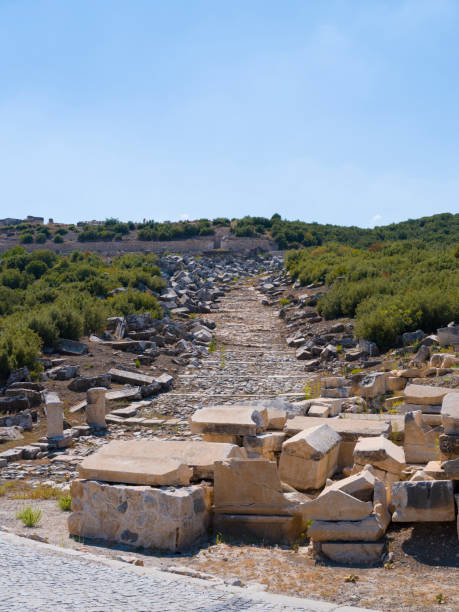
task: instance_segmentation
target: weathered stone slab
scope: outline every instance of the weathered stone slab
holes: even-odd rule
[[[89,426],[100,428],[106,428],[105,411],[105,397],[106,389],[103,387],[95,387],[87,390],[86,420]]]
[[[387,422],[368,418],[357,418],[365,415],[357,415],[347,416],[346,414],[346,418],[319,418],[306,416],[298,416],[288,420],[285,428],[288,435],[294,435],[301,431],[321,424],[325,424],[330,427],[340,435],[342,439],[339,451],[338,460],[338,467],[342,468],[353,465],[353,452],[358,439],[362,437],[381,436],[381,435],[388,436],[391,430],[391,424],[388,417]],[[369,417],[374,415],[366,415]]]
[[[405,415],[405,431],[404,444],[405,458],[407,463],[425,463],[438,458],[438,439],[441,432],[441,427],[434,428],[424,425],[421,411],[410,412]]]
[[[69,534],[86,538],[99,538],[121,544],[176,552],[185,550],[206,533],[210,523],[211,487],[196,485],[178,488],[152,488],[148,486],[118,485],[108,484],[95,481],[75,480],[71,484],[72,512],[68,520]]]
[[[257,454],[263,457],[270,459],[274,458],[272,454],[281,452],[282,448],[282,445],[286,438],[286,434],[277,430],[276,432],[267,432],[259,434],[255,436],[245,436],[243,439],[243,445],[247,452],[248,453]]]
[[[245,539],[254,540],[266,543],[291,545],[297,541],[304,529],[303,522],[300,516],[280,515],[247,515],[215,514],[214,519],[214,530],[226,537],[238,539]]]
[[[404,394],[406,403],[410,404],[434,406],[443,404],[441,403],[445,395],[452,392],[451,389],[444,387],[438,387],[427,385],[408,384],[405,389]]]
[[[401,482],[394,483],[391,488],[391,504],[394,509],[392,520],[395,522],[436,522],[451,521],[455,520],[454,491],[452,482],[448,480],[441,481],[436,479],[435,481]]]
[[[217,406],[205,407],[195,412],[190,419],[191,433],[218,434],[225,434],[234,435],[253,436],[265,430],[268,420],[267,409],[260,406],[255,407],[234,405]]]
[[[444,429],[444,433],[450,435],[459,435],[459,392],[454,393],[449,393],[444,396],[441,410],[442,422]]]
[[[172,485],[187,485],[192,478],[213,478],[214,463],[232,457],[245,457],[245,450],[234,445],[189,441],[134,440],[135,441],[113,441],[104,446],[100,450],[86,458],[79,466],[79,473],[82,478],[131,484],[146,484],[155,486]]]
[[[341,438],[334,430],[325,425],[320,425],[299,433],[283,443],[282,451],[279,464],[279,473],[282,481],[299,490],[318,489],[324,485],[327,478],[334,474],[337,468],[338,457]]]
[[[299,514],[296,503],[292,504],[284,495],[276,464],[263,459],[231,459],[223,462],[216,462],[214,469],[214,511],[218,513],[231,514],[284,515]],[[305,502],[309,499],[302,495]]]
[[[459,326],[455,326],[442,328],[437,329],[437,336],[439,344],[443,346],[451,346],[455,347],[459,345]]]
[[[385,545],[385,541],[379,542],[321,542],[321,552],[332,561],[337,563],[346,564],[372,565],[379,562],[384,551]]]
[[[116,382],[138,386],[148,385],[153,383],[155,379],[151,376],[137,372],[132,372],[119,369],[113,368],[107,373],[111,376],[111,380]]]
[[[339,521],[359,521],[369,516],[373,510],[373,502],[364,502],[338,489],[333,489],[329,488],[315,499],[307,502],[303,508],[303,516],[308,520]]]
[[[360,439],[356,445],[354,451],[354,460],[356,464],[363,466],[370,464],[381,470],[395,474],[401,473],[405,466],[405,457],[404,450],[386,438],[381,437],[364,438]]]
[[[340,490],[362,501],[371,501],[372,497],[376,478],[370,469],[364,469],[360,472],[340,480],[332,482],[328,481],[326,487],[319,497],[323,495],[330,490]]]

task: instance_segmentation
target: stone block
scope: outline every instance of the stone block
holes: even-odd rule
[[[227,434],[202,434],[202,440],[206,442],[217,443],[224,443],[237,445],[242,447],[242,440],[243,440],[242,436],[233,435]]]
[[[282,431],[285,425],[287,418],[287,414],[284,408],[267,406],[267,414],[268,420],[267,429],[272,430]]]
[[[214,517],[214,530],[226,537],[238,540],[242,539],[273,544],[283,544],[290,545],[298,541],[304,529],[303,521],[300,516],[280,515],[255,515],[251,514],[247,515],[216,514]]]
[[[330,407],[326,405],[316,404],[312,404],[309,409],[308,412],[308,416],[312,417],[327,418],[329,417],[330,413]]]
[[[103,483],[89,480],[74,480],[71,486],[72,512],[68,520],[69,534],[85,538],[99,538],[119,544],[177,552],[186,550],[198,539],[206,534],[210,523],[211,511],[211,488],[201,485],[195,485],[178,488],[154,488],[147,486],[139,486]]]
[[[282,445],[286,438],[286,434],[282,432],[267,432],[253,436],[247,436],[243,438],[243,445],[249,455],[252,454],[257,454],[266,458],[273,458],[273,453],[280,453],[282,449]]]
[[[214,472],[214,513],[249,515],[247,514],[266,515],[284,515],[299,514],[298,503],[290,500],[284,495],[276,464],[263,459],[232,459],[215,463]],[[303,502],[309,500],[304,496],[300,496]]]
[[[451,346],[455,347],[459,345],[459,326],[454,326],[442,328],[437,329],[437,336],[439,344],[443,346]]]
[[[405,459],[407,463],[425,463],[438,458],[438,439],[441,432],[441,427],[434,428],[424,425],[421,411],[410,412],[405,415],[405,430],[404,443]]]
[[[391,505],[394,510],[392,517],[393,522],[436,522],[451,521],[455,520],[454,492],[452,482],[447,480],[435,480],[437,481],[399,482],[394,483],[391,488]]]
[[[386,378],[387,390],[390,391],[396,391],[403,390],[406,386],[406,379],[402,377],[394,376],[389,376]]]
[[[346,379],[343,377],[325,377],[321,379],[321,388],[325,389],[328,388],[336,388],[341,387],[346,385]]]
[[[347,565],[351,564],[366,565],[373,565],[380,561],[385,548],[385,541],[371,542],[329,542],[321,542],[320,547],[322,554],[333,562]]]
[[[132,372],[119,369],[113,367],[108,373],[110,376],[112,381],[121,383],[126,384],[130,384],[136,386],[151,385],[155,381],[154,377],[138,372]]]
[[[105,397],[106,389],[103,387],[95,387],[87,390],[86,419],[88,425],[98,428],[106,428],[105,411]]]
[[[57,393],[51,392],[47,392],[45,395],[45,405],[47,421],[47,438],[57,438],[63,436],[63,411],[62,404]]]
[[[315,520],[308,529],[308,536],[315,542],[338,541],[360,541],[373,542],[381,539],[386,531],[387,527],[380,523],[375,515],[371,515],[359,521],[331,521]]]
[[[447,460],[451,460],[459,456],[459,435],[451,434],[441,434],[439,437],[439,441],[440,457],[443,461]]]
[[[245,457],[245,450],[233,445],[192,441],[131,440],[133,441],[113,441],[103,447],[95,453],[85,458],[79,467],[80,478],[93,479],[110,482],[118,482],[130,484],[146,484],[156,486],[175,485],[188,485],[191,479],[213,478],[214,463],[231,457]]]
[[[381,437],[361,438],[356,445],[354,451],[354,463],[363,466],[369,464],[383,471],[395,474],[400,474],[405,467],[405,457],[404,450],[386,438]]]
[[[444,387],[437,387],[429,385],[408,384],[404,391],[404,394],[406,403],[411,404],[425,405],[430,406],[441,405],[445,395],[452,392],[451,389]],[[459,391],[455,392],[459,394]]]
[[[442,464],[442,469],[445,474],[447,479],[454,480],[459,480],[459,458],[446,461]]]
[[[294,435],[299,432],[321,424],[326,424],[340,435],[342,439],[339,450],[338,461],[338,467],[341,469],[348,466],[352,466],[354,462],[353,453],[356,444],[359,438],[363,437],[386,436],[390,434],[391,426],[390,421],[384,421],[360,418],[346,415],[346,418],[322,418],[298,416],[288,420],[285,428],[288,435]]]
[[[303,508],[303,515],[306,520],[341,521],[359,521],[369,516],[373,510],[373,502],[364,502],[341,490],[329,488],[316,498],[306,503]]]
[[[253,407],[249,406],[230,405],[216,406],[206,407],[196,411],[190,418],[191,433],[216,434],[224,434],[248,436],[253,436],[265,430],[268,422],[267,409],[261,406]]]
[[[358,473],[337,481],[328,481],[326,487],[319,496],[320,497],[330,490],[340,490],[362,501],[372,501],[375,482],[375,477],[371,469],[364,469]]]
[[[368,399],[374,398],[385,393],[387,389],[386,382],[386,374],[380,372],[378,373],[373,373],[366,375],[360,380],[354,383],[352,389],[352,393]]]
[[[337,469],[338,456],[341,438],[335,431],[326,425],[320,425],[299,433],[283,443],[282,451],[279,464],[279,473],[282,481],[300,490],[317,489],[324,485],[327,478],[334,474]]]
[[[444,429],[444,433],[450,435],[459,435],[459,392],[448,393],[443,397],[441,413],[442,418],[442,422]]]

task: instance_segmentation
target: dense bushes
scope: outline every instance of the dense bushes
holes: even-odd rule
[[[55,347],[61,338],[78,340],[81,336],[102,332],[105,326],[106,317],[112,315],[124,315],[149,311],[155,319],[162,316],[158,301],[152,292],[161,290],[166,284],[162,278],[154,255],[133,254],[115,258],[112,263],[108,263],[96,254],[75,252],[68,256],[60,256],[42,249],[29,254],[20,246],[0,256],[0,379],[4,379],[12,368],[27,365],[34,373],[39,371],[37,359],[41,345]],[[118,287],[125,287],[124,291],[108,297],[111,292]]]
[[[280,249],[295,248],[321,245],[335,242],[340,244],[363,248],[367,248],[378,243],[391,241],[410,240],[420,238],[425,242],[435,242],[445,244],[451,244],[457,241],[459,230],[459,214],[442,213],[437,215],[369,229],[352,226],[345,227],[328,224],[308,223],[301,221],[292,221],[282,220],[278,214],[274,214],[271,219],[247,216],[235,222],[231,231],[237,236],[270,236],[277,242]]]
[[[331,245],[294,251],[287,253],[286,264],[293,277],[299,279],[302,284],[325,282],[330,288],[318,302],[318,311],[327,319],[342,317],[356,317],[356,334],[374,341],[383,349],[393,346],[403,332],[420,328],[429,333],[439,327],[459,318],[459,266],[454,247],[440,247],[419,241],[401,241],[363,250],[339,245]]]
[[[206,219],[201,219],[196,222],[161,223],[150,221],[145,224],[138,224],[139,230],[137,236],[139,240],[148,241],[165,241],[178,240],[197,236],[214,235],[214,230],[210,221]]]

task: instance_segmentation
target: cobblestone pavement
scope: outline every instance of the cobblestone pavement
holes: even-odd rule
[[[226,589],[222,586],[191,578],[173,575],[154,570],[123,565],[119,562],[102,562],[51,546],[28,541],[21,542],[17,537],[0,533],[0,611],[43,612],[49,611],[58,612],[72,611],[85,612],[125,612],[129,611],[162,612],[177,611],[224,612],[228,611],[273,612],[283,611],[342,612],[359,609],[306,600],[276,596],[263,593],[251,593],[246,589]]]
[[[239,403],[257,399],[280,397],[292,402],[304,399],[304,385],[311,377],[304,369],[304,362],[296,360],[295,349],[288,347],[285,342],[288,331],[275,309],[262,305],[262,296],[251,284],[243,283],[221,298],[220,310],[204,315],[216,323],[216,332],[217,349],[204,359],[199,369],[188,368],[177,376],[172,391],[158,396],[149,407],[145,408],[138,416],[151,417],[152,408],[158,413],[179,416],[189,416],[199,407],[221,403]]]

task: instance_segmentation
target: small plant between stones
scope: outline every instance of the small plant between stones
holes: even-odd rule
[[[64,511],[71,511],[71,508],[72,498],[70,494],[65,494],[58,499],[58,504],[61,510]]]
[[[26,527],[34,527],[40,522],[42,515],[41,509],[28,506],[16,513],[16,518],[22,521]]]

